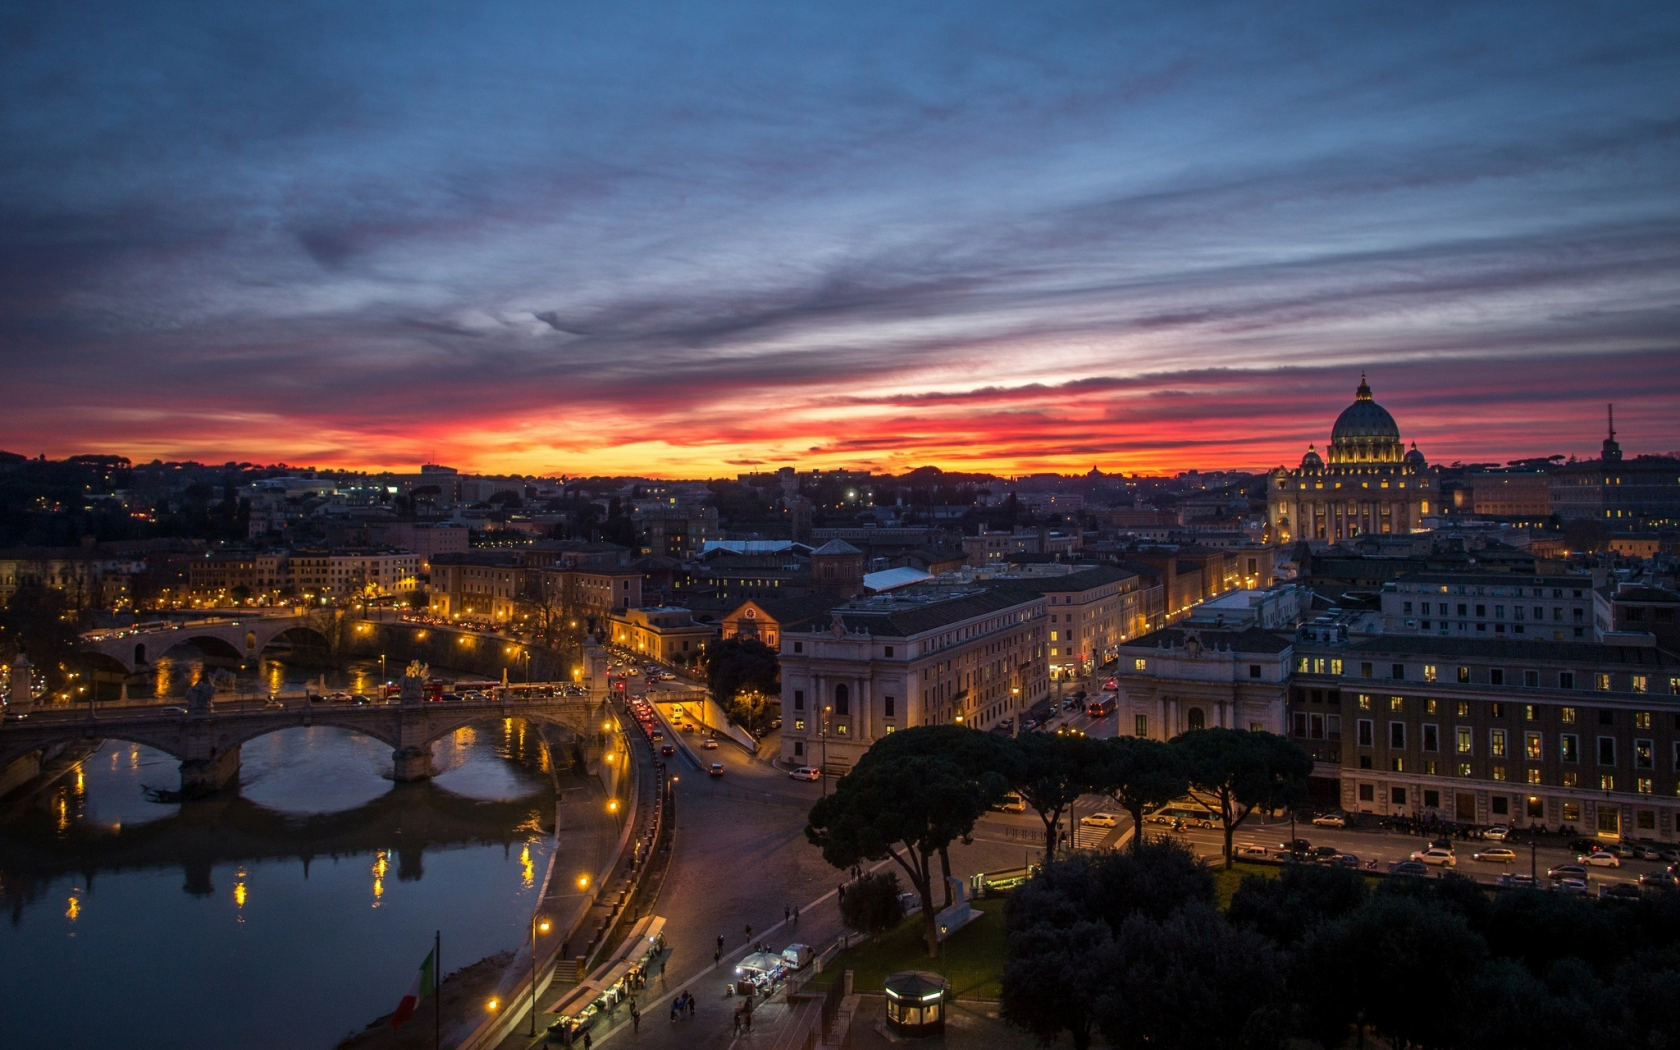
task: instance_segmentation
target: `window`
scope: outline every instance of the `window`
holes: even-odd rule
[[[895,712],[896,704],[895,697],[889,695],[884,697],[884,717],[889,718],[895,717]]]
[[[844,684],[837,684],[834,690],[834,715],[843,717],[849,715],[849,687]]]
[[[1565,724],[1574,724],[1577,720],[1577,712],[1575,708],[1571,707],[1564,707],[1560,709],[1561,721]]]
[[[1426,664],[1424,667],[1424,680],[1427,682],[1433,682],[1437,681],[1438,671],[1437,666],[1432,664]]]
[[[1499,702],[1495,702],[1490,705],[1491,709],[1491,716],[1494,718],[1502,718],[1506,717],[1506,704]]]
[[[1439,750],[1439,729],[1437,725],[1425,723],[1422,727],[1422,750],[1430,752],[1435,752]]]
[[[1468,778],[1472,775],[1472,768],[1470,763],[1462,762],[1457,765],[1457,776]]]
[[[802,757],[804,753],[804,745],[802,741],[795,741],[793,751],[795,757]]]
[[[1635,769],[1654,769],[1654,742],[1648,739],[1636,739],[1634,743]]]
[[[1326,718],[1328,739],[1339,741],[1341,736],[1341,715],[1331,714]],[[1264,727],[1261,723],[1251,723],[1250,729],[1254,731],[1262,731]]]
[[[885,658],[892,658],[894,655],[894,646],[884,646],[884,654]]]
[[[1422,765],[1422,772],[1426,775],[1434,776],[1438,774],[1438,763],[1433,760],[1425,760]]]
[[[1461,666],[1457,668],[1457,681],[1460,683],[1470,683],[1470,669],[1466,666]]]
[[[1357,725],[1357,739],[1359,747],[1372,747],[1374,742],[1374,725],[1371,719],[1359,719]]]
[[[1135,716],[1135,736],[1143,738],[1148,737],[1148,716],[1143,714],[1139,714]]]
[[[1525,734],[1524,743],[1526,759],[1530,761],[1541,761],[1543,757],[1542,735],[1537,732],[1530,732]]]
[[[1615,790],[1615,777],[1611,774],[1600,774],[1600,789],[1607,792]]]
[[[1527,772],[1527,779],[1529,784],[1537,785],[1542,783],[1542,773],[1540,769],[1534,768],[1530,768]]]
[[[1496,781],[1503,781],[1507,780],[1506,766],[1502,765],[1493,765],[1491,771],[1491,778]]]
[[[1504,796],[1493,796],[1490,800],[1490,806],[1493,814],[1499,816],[1509,816],[1509,811],[1508,805],[1509,799]]]
[[[1631,691],[1636,694],[1645,694],[1648,690],[1648,677],[1643,675],[1637,675],[1631,677],[1630,681],[1631,685]]]
[[[1402,602],[1402,615],[1410,615],[1413,611],[1413,602]],[[1633,619],[1630,614],[1630,619]]]
[[[803,643],[796,640],[793,644],[793,651],[796,653],[803,653]]]
[[[1148,660],[1141,658],[1134,660],[1134,670],[1138,672],[1142,672],[1146,670]]]
[[[799,711],[804,710],[805,700],[804,690],[795,690],[793,696],[794,703],[793,704],[794,710]]]
[[[1641,711],[1634,714],[1635,728],[1640,729],[1650,729],[1652,722],[1651,713],[1648,711]]]
[[[1370,678],[1374,677],[1373,663],[1369,662],[1361,662],[1361,677],[1366,678]]]
[[[1456,713],[1458,717],[1469,717],[1470,713],[1470,704],[1465,701],[1459,701],[1456,705]]]
[[[1432,715],[1438,713],[1438,701],[1434,699],[1424,699],[1425,713]]]
[[[1396,749],[1403,749],[1406,745],[1406,723],[1397,721],[1390,723],[1390,734],[1389,747]]]
[[[1262,669],[1260,664],[1251,664],[1249,667],[1249,679],[1260,679],[1262,676]]]
[[[1559,673],[1559,689],[1574,689],[1574,672],[1563,671]]]
[[[1457,727],[1455,735],[1456,741],[1456,752],[1461,755],[1468,755],[1472,753],[1472,729],[1468,727]]]
[[[1505,684],[1504,679],[1504,673],[1503,669],[1494,668],[1489,670],[1489,683],[1492,685],[1501,686]]]
[[[1490,730],[1490,755],[1497,758],[1506,756],[1506,731],[1501,729]]]
[[[1598,712],[1598,723],[1602,726],[1609,726],[1614,724],[1614,713],[1612,710],[1604,709]]]
[[[1523,673],[1523,684],[1525,688],[1538,688],[1539,684],[1539,672],[1535,670],[1525,670]]]
[[[1611,676],[1608,674],[1600,673],[1595,675],[1595,689],[1599,691],[1609,691],[1611,687]]]
[[[1438,790],[1425,790],[1423,793],[1424,804],[1426,808],[1439,808],[1440,804],[1440,794]]]
[[[1404,701],[1403,697],[1395,696],[1390,696],[1390,708],[1391,712],[1397,712],[1403,710]]]
[[[1581,819],[1581,811],[1579,802],[1575,802],[1565,801],[1562,806],[1562,819],[1566,822],[1579,822]]]
[[[1652,778],[1648,777],[1638,777],[1636,780],[1636,791],[1645,794],[1652,794]]]
[[[1579,763],[1578,738],[1575,734],[1562,734],[1559,739],[1559,752],[1560,760],[1565,763]]]
[[[1616,763],[1616,741],[1614,737],[1598,737],[1598,764],[1613,767]]]
[[[1403,680],[1405,677],[1405,665],[1400,663],[1391,664],[1391,678],[1395,680]]]
[[[1368,784],[1359,784],[1359,799],[1363,802],[1374,802],[1374,785]]]
[[[1571,788],[1579,786],[1579,773],[1571,771],[1569,772],[1563,772],[1562,779],[1563,786]]]
[[[1357,699],[1357,706],[1362,710],[1371,710],[1371,697],[1367,694],[1358,694]]]
[[[1299,738],[1305,738],[1308,734],[1308,717],[1306,712],[1294,712],[1293,719],[1294,735]]]
[[[1404,760],[1399,757],[1391,758],[1391,772],[1401,773],[1405,771],[1404,766]]]
[[[805,720],[802,718],[796,718],[794,721],[794,729],[797,731],[803,731],[805,728]]]

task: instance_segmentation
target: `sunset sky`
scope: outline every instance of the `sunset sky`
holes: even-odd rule
[[[1432,462],[1597,452],[1609,401],[1629,453],[1680,448],[1680,4],[1016,3],[377,3],[127,3],[7,4],[0,22],[0,449],[410,469],[424,459],[482,471],[709,476],[766,466],[1143,471],[1293,464],[1351,399],[1361,373]]]

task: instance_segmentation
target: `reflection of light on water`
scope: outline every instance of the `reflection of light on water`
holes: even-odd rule
[[[374,900],[372,907],[376,908],[380,907],[380,899],[383,895],[383,881],[388,869],[388,855],[387,851],[382,850],[377,853],[372,869],[373,879],[373,892]]]
[[[233,894],[235,903],[238,908],[243,908],[247,899],[247,890],[245,882],[241,881],[235,884]]]
[[[65,916],[69,921],[73,922],[77,921],[81,912],[81,906],[79,896],[79,891],[73,891],[68,899],[68,903]]]
[[[521,860],[523,884],[525,888],[531,888],[534,884],[534,866],[529,845],[528,844],[522,849]]]
[[[66,796],[60,794],[58,801],[58,809],[57,830],[61,832],[66,831],[70,825],[70,821],[68,813],[68,804]]]
[[[138,745],[134,745],[131,749],[130,754],[130,769],[138,769],[140,764],[140,749]]]
[[[456,730],[453,736],[453,741],[456,745],[463,746],[468,746],[474,743],[476,739],[476,731],[471,727],[463,727]]]
[[[78,795],[84,795],[86,791],[85,777],[82,765],[78,764],[76,767],[76,781],[75,790]]]

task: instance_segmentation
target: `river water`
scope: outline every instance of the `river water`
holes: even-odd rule
[[[149,802],[146,789],[176,787],[177,762],[159,751],[121,741],[107,741],[49,788],[0,806],[0,899],[8,913],[0,928],[0,1044],[7,1046],[182,1048],[326,1048],[395,1007],[440,929],[444,972],[523,944],[552,848],[553,784],[536,731],[519,720],[497,720],[460,730],[434,747],[436,776],[430,783],[394,784],[388,746],[346,731],[320,727],[285,730],[245,744],[238,790],[184,805]],[[379,671],[376,663],[328,677],[329,687],[351,687]],[[298,681],[319,675],[265,661],[264,674]]]

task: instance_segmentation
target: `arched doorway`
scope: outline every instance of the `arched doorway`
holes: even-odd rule
[[[849,687],[843,683],[835,686],[834,697],[834,713],[838,716],[849,716]]]
[[[1187,724],[1189,730],[1200,730],[1206,728],[1206,720],[1205,715],[1202,709],[1198,707],[1191,707],[1187,714]]]

